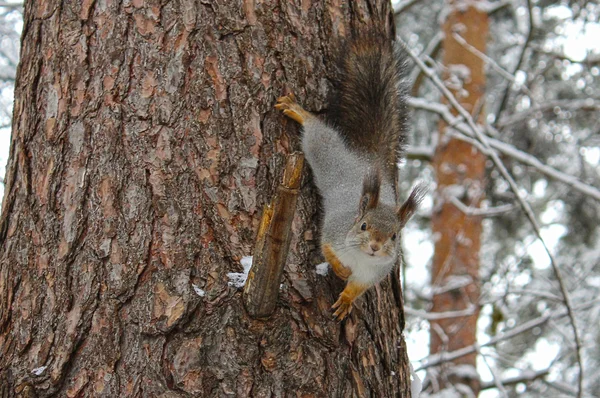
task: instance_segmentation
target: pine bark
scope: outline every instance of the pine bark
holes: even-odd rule
[[[458,311],[473,308],[472,315],[431,321],[430,338],[430,348],[431,354],[453,351],[474,344],[476,340],[476,329],[479,312],[480,283],[479,276],[479,256],[482,227],[481,217],[468,216],[451,201],[452,195],[467,207],[478,208],[484,196],[486,157],[474,147],[462,141],[445,137],[446,124],[442,122],[440,126],[440,141],[432,163],[437,179],[436,203],[432,217],[432,230],[435,242],[432,273],[432,287],[434,291],[432,312]],[[449,0],[451,10],[443,27],[445,35],[442,46],[444,50],[443,63],[450,72],[446,77],[459,103],[477,119],[483,112],[486,79],[483,60],[456,40],[452,34],[458,34],[479,51],[485,53],[488,28],[488,17],[485,11],[478,9],[476,4],[463,7]],[[429,374],[437,380],[433,385],[440,389],[458,383],[468,385],[477,396],[480,388],[476,371],[476,352],[459,358],[442,366],[437,372]],[[465,364],[468,368],[460,368],[456,366]]]
[[[401,293],[396,274],[363,297],[349,320],[338,324],[329,309],[344,285],[331,274],[325,278],[315,273],[314,265],[321,261],[318,249],[317,196],[306,167],[292,227],[292,240],[275,314],[267,320],[254,320],[243,310],[241,290],[229,285],[228,272],[241,272],[240,257],[252,254],[261,211],[279,185],[287,154],[299,149],[298,128],[272,109],[277,96],[292,90],[309,111],[324,111],[338,39],[374,26],[393,35],[390,3],[382,0],[328,1],[81,0],[26,1],[21,58],[16,85],[13,132],[0,227],[0,397],[132,397],[293,396],[297,397],[410,396]],[[201,298],[193,285],[205,292]]]

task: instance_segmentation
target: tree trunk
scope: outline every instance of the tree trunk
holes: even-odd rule
[[[432,229],[435,242],[432,276],[432,286],[434,291],[432,312],[456,311],[473,308],[474,312],[470,316],[448,318],[431,322],[431,343],[430,350],[432,354],[451,351],[472,345],[476,342],[476,326],[479,313],[479,254],[482,225],[480,217],[468,216],[450,200],[459,200],[466,207],[478,208],[484,193],[486,157],[475,148],[461,140],[444,138],[444,130],[449,126],[440,123],[440,141],[433,160],[433,165],[437,178],[437,201],[432,218]],[[470,4],[467,9],[462,9],[452,1],[448,1],[451,11],[443,27],[445,35],[443,43],[444,52],[443,63],[450,73],[446,76],[450,82],[461,87],[451,86],[454,94],[464,108],[476,118],[481,115],[485,91],[485,78],[483,61],[455,39],[452,34],[457,33],[479,51],[485,52],[488,27],[488,15]],[[435,385],[442,389],[452,384],[460,383],[470,386],[476,396],[479,391],[479,382],[476,372],[476,353],[456,359],[429,376],[437,378]]]
[[[329,309],[344,285],[331,274],[325,278],[315,273],[314,265],[322,260],[318,255],[317,198],[307,167],[292,227],[292,241],[275,314],[267,320],[252,320],[242,307],[241,290],[228,284],[228,272],[240,272],[242,256],[251,255],[263,205],[269,201],[281,179],[287,154],[299,149],[298,127],[272,109],[278,95],[292,90],[307,109],[316,112],[324,110],[337,39],[373,26],[393,34],[390,5],[385,0],[329,1],[233,1],[51,0],[26,2],[21,58],[17,79],[12,140],[0,230],[0,396],[134,397],[285,396],[310,397],[411,396],[403,327],[402,297],[396,275],[362,297],[350,320],[338,324]]]

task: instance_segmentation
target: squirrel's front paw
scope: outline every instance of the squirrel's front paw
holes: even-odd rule
[[[306,122],[306,120],[312,117],[311,113],[306,111],[296,102],[294,94],[290,93],[289,95],[278,98],[275,108],[279,110],[282,110],[285,115],[290,118],[302,125]]]

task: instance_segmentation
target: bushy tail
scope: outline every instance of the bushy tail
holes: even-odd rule
[[[394,178],[396,165],[404,149],[406,138],[406,129],[408,110],[406,99],[406,84],[404,80],[407,69],[407,57],[401,49],[394,50],[391,40],[381,35],[371,33],[349,40],[343,47],[339,62],[339,78],[330,102],[329,121],[338,128],[350,147],[370,157],[382,167],[386,175]]]

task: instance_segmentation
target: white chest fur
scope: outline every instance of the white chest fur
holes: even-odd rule
[[[365,285],[374,285],[383,279],[393,268],[395,259],[391,257],[370,256],[359,249],[351,249],[338,256],[343,265],[352,270],[352,274],[349,279]]]

